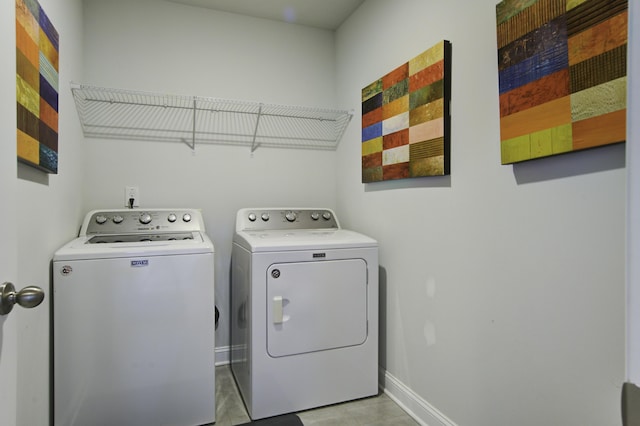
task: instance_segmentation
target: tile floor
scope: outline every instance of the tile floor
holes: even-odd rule
[[[297,413],[305,426],[332,426],[336,425],[343,426],[412,426],[418,424],[385,394],[381,393],[377,396]],[[229,426],[241,424],[250,421],[238,392],[229,365],[216,367],[216,426]]]

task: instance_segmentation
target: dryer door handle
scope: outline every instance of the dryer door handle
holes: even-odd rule
[[[283,323],[283,300],[282,296],[276,296],[274,297],[273,298],[273,304],[272,302],[273,310],[273,323],[275,324],[279,324]]]

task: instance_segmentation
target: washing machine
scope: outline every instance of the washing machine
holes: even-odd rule
[[[102,210],[89,212],[85,217],[78,236],[58,250],[53,257],[53,408],[54,426],[143,425],[192,426],[215,422],[215,358],[214,246],[206,234],[201,212],[196,209],[154,209],[150,210]]]
[[[231,369],[250,417],[254,420],[370,396],[378,394],[378,243],[370,237],[341,228],[334,212],[329,209],[297,208],[249,208],[238,210],[232,252],[231,325]]]

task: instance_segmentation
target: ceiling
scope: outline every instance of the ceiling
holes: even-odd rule
[[[168,0],[176,3],[207,8],[255,17],[294,23],[329,30],[336,30],[365,0]]]

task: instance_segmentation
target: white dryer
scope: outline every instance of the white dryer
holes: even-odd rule
[[[249,208],[238,211],[232,251],[231,328],[232,370],[250,417],[258,419],[375,395],[378,391],[378,243],[370,237],[341,228],[333,211],[326,209],[292,208],[287,209]]]
[[[53,257],[53,396],[54,426],[142,425],[191,426],[215,422],[214,293],[214,246],[206,234],[201,214],[196,209],[155,209],[151,210],[105,210],[88,212],[78,237],[59,249]]]

